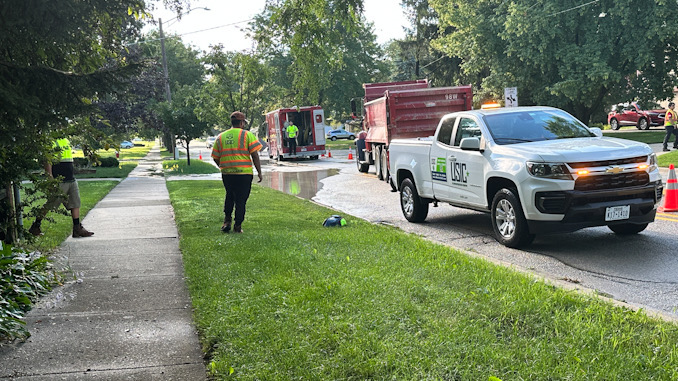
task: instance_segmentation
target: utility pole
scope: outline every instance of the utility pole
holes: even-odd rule
[[[165,45],[165,40],[162,25],[162,20],[163,19],[159,18],[159,31],[161,43],[162,62],[163,70],[163,74],[166,97],[167,102],[171,104],[171,93],[169,81],[169,77]],[[176,147],[176,140],[173,134],[170,130],[168,133],[169,137],[169,143],[171,144],[174,157],[175,160],[177,160],[179,156]]]

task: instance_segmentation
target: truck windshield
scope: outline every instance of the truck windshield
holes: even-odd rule
[[[589,137],[595,136],[583,123],[565,112],[560,110],[537,110],[533,111],[521,111],[488,115],[483,118],[495,142],[500,145],[559,139]]]

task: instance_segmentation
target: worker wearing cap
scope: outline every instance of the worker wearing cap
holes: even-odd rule
[[[663,151],[670,151],[668,148],[668,143],[671,137],[671,135],[676,133],[675,127],[678,120],[678,114],[674,110],[675,106],[675,102],[670,102],[666,111],[664,125],[666,133],[665,137],[663,141]],[[678,135],[676,135],[676,139],[674,141],[673,148],[678,150]]]
[[[42,235],[41,224],[47,213],[58,208],[61,203],[71,212],[73,224],[72,236],[75,238],[89,237],[94,234],[84,228],[80,222],[80,210],[81,202],[78,184],[75,178],[72,150],[70,142],[67,138],[60,138],[53,143],[53,147],[57,154],[57,162],[53,163],[49,160],[44,163],[44,167],[46,174],[50,179],[57,178],[60,180],[59,187],[62,194],[54,195],[50,195],[46,203],[40,210],[28,232],[36,236]]]
[[[290,151],[293,155],[296,155],[296,139],[298,132],[299,131],[297,126],[295,125],[293,121],[290,121],[288,126],[286,127],[286,131],[288,138],[289,143]]]
[[[252,163],[256,168],[259,182],[263,181],[258,151],[262,150],[262,145],[253,133],[244,129],[247,123],[244,113],[237,111],[231,114],[231,128],[220,134],[214,143],[211,156],[221,170],[222,180],[226,193],[224,205],[224,212],[225,216],[221,231],[226,232],[231,231],[232,215],[235,207],[235,218],[232,230],[237,233],[242,233],[242,223],[245,217],[246,203],[250,194],[253,177]]]

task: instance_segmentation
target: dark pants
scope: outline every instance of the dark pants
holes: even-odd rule
[[[663,143],[663,148],[667,149],[668,143],[672,134],[676,135],[676,139],[674,141],[673,147],[678,149],[678,134],[675,134],[678,132],[675,128],[675,126],[665,126],[666,134]]]
[[[244,220],[246,209],[246,203],[250,194],[253,175],[244,175],[222,174],[222,180],[226,193],[224,205],[224,209],[225,217],[224,222],[231,222],[233,210],[235,206],[235,226],[240,226]]]
[[[295,155],[296,155],[296,137],[294,138],[288,138],[290,151],[292,153]]]

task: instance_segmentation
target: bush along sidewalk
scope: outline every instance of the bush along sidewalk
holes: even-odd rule
[[[26,340],[30,335],[22,319],[39,297],[49,292],[52,284],[56,283],[56,276],[48,259],[39,252],[30,252],[15,246],[0,243],[1,248],[0,253],[0,343],[17,339]]]
[[[168,185],[180,236],[180,245],[197,324],[208,359],[208,370],[217,379],[235,378],[239,380],[340,379],[388,379],[407,380],[440,379],[469,380],[678,380],[678,325],[648,317],[644,312],[628,310],[592,296],[560,289],[532,277],[386,226],[377,225],[343,214],[348,226],[325,228],[322,221],[338,212],[255,184],[248,203],[243,235],[220,233],[224,192],[220,181],[172,181]]]

